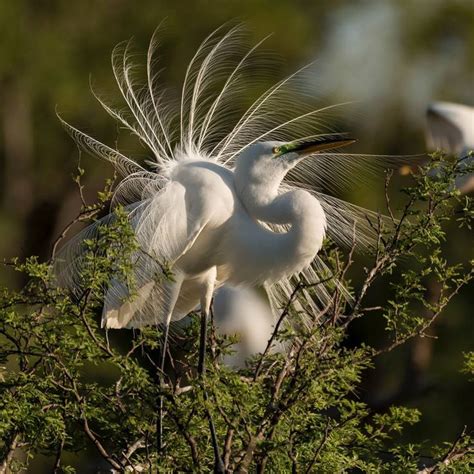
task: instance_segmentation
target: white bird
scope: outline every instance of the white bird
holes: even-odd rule
[[[274,330],[275,322],[274,316],[269,305],[264,296],[254,289],[247,287],[236,287],[225,285],[216,291],[213,303],[215,329],[217,334],[223,336],[236,336],[238,341],[230,347],[230,352],[223,357],[223,362],[226,366],[237,369],[244,368],[247,360],[251,357],[264,352]],[[284,346],[279,343],[273,347],[273,351],[284,351]]]
[[[260,43],[246,52],[238,49],[243,29],[235,27],[223,34],[218,30],[207,37],[198,49],[187,69],[179,103],[176,107],[159,85],[156,71],[157,31],[153,36],[148,49],[145,84],[138,83],[130,53],[130,42],[118,45],[111,56],[114,74],[129,112],[114,108],[95,94],[106,111],[140,138],[153,154],[151,170],[82,132],[61,119],[65,128],[83,150],[111,162],[124,178],[116,188],[112,206],[122,204],[128,212],[140,249],[134,256],[134,274],[138,292],[130,302],[127,298],[129,290],[124,282],[114,280],[106,291],[102,322],[108,328],[130,328],[153,324],[165,324],[165,345],[170,321],[180,319],[199,306],[206,321],[214,291],[225,284],[249,287],[258,285],[265,287],[273,314],[288,300],[296,281],[314,283],[328,275],[328,268],[317,254],[326,236],[342,246],[353,246],[365,250],[375,245],[379,215],[322,193],[322,186],[337,191],[352,188],[362,177],[392,165],[398,167],[403,160],[391,157],[335,153],[329,150],[351,143],[349,139],[333,133],[322,133],[327,114],[335,107],[314,108],[303,85],[306,67],[276,83],[254,101],[243,113],[239,113],[239,94],[246,97],[245,74]],[[83,240],[96,236],[98,228],[114,219],[113,213],[76,236],[59,254],[55,264],[60,281],[75,291],[81,288],[81,269],[84,251]],[[304,317],[317,318],[318,308],[329,300],[331,288],[320,284],[312,293],[301,291],[296,302]],[[163,261],[172,266],[173,281],[163,280]],[[331,283],[350,301],[347,291],[334,279]]]
[[[466,105],[438,101],[429,105],[427,112],[427,145],[431,150],[442,149],[449,153],[455,154],[461,157],[466,157],[469,152],[474,150],[474,108]],[[474,174],[465,174],[456,178],[456,187],[463,193],[468,193],[474,190]],[[474,159],[467,157],[463,162],[464,168],[472,164]]]
[[[380,215],[322,193],[322,187],[335,191],[351,189],[361,178],[392,165],[398,168],[403,160],[390,157],[334,153],[330,151],[353,141],[324,128],[328,114],[337,106],[315,108],[304,85],[311,83],[303,77],[310,69],[305,67],[276,83],[261,95],[245,110],[239,111],[240,97],[246,98],[249,78],[258,78],[253,61],[259,43],[248,51],[238,49],[243,31],[238,25],[222,35],[219,29],[207,37],[198,49],[187,69],[179,102],[176,106],[159,84],[156,69],[159,30],[153,35],[147,54],[145,83],[138,83],[135,64],[131,61],[130,42],[116,46],[111,57],[116,80],[129,111],[115,108],[95,94],[106,111],[138,137],[153,155],[152,169],[148,169],[120,152],[87,135],[60,118],[65,128],[83,150],[111,162],[124,177],[115,190],[112,206],[123,205],[134,229],[139,249],[133,256],[136,293],[131,301],[126,283],[115,279],[106,290],[102,322],[108,328],[130,328],[159,323],[165,326],[161,363],[163,372],[170,321],[182,319],[199,305],[202,317],[198,373],[203,374],[206,323],[214,291],[225,284],[240,287],[262,286],[266,291],[273,316],[289,300],[296,282],[315,283],[331,275],[318,253],[326,236],[342,246],[366,250],[376,245]],[[113,213],[76,235],[62,250],[55,261],[55,269],[61,283],[78,293],[82,288],[81,269],[84,264],[84,240],[96,237],[100,225],[107,225],[114,218]],[[299,292],[294,303],[302,323],[318,320],[320,308],[329,302],[334,288],[350,302],[350,295],[334,277],[330,284]],[[158,447],[162,445],[162,397],[157,427]],[[171,267],[174,279],[166,279],[163,263]],[[222,464],[216,450],[216,470],[222,472]],[[215,431],[209,416],[213,444],[216,449]],[[252,330],[259,331],[262,325],[255,322]],[[238,318],[240,311],[229,311]]]
[[[229,340],[225,343],[226,350],[220,361],[225,365],[233,369],[242,369],[246,367],[249,358],[265,351],[275,329],[275,315],[271,308],[264,288],[254,288],[246,286],[233,286],[228,283],[214,291],[213,307],[213,325],[216,335],[232,337],[232,345]],[[191,314],[172,325],[173,334],[182,338],[184,330],[193,322]],[[276,340],[269,349],[272,353],[284,351],[287,346]]]

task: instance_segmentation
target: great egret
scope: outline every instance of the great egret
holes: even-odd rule
[[[125,177],[116,189],[112,205],[121,204],[127,209],[141,250],[134,256],[135,281],[139,290],[132,301],[125,301],[129,290],[122,281],[114,281],[106,291],[102,324],[108,328],[139,327],[149,324],[165,324],[164,346],[167,340],[170,321],[181,319],[200,304],[202,315],[201,348],[204,348],[206,321],[214,289],[226,284],[264,287],[274,312],[289,299],[295,281],[315,283],[328,269],[317,255],[326,235],[342,246],[355,246],[363,250],[375,245],[379,215],[322,193],[321,186],[335,190],[351,188],[365,171],[371,173],[390,164],[390,157],[336,153],[332,150],[351,143],[350,139],[323,129],[327,114],[337,106],[314,108],[304,87],[306,67],[273,85],[238,116],[238,96],[246,93],[245,73],[259,44],[241,53],[238,46],[242,30],[238,25],[222,35],[219,30],[206,37],[187,68],[179,104],[175,107],[158,85],[158,76],[155,69],[158,34],[153,35],[148,51],[145,84],[138,84],[130,54],[130,42],[118,45],[111,56],[114,74],[130,113],[114,108],[95,94],[106,111],[140,138],[153,154],[152,169],[148,169],[62,120],[63,125],[83,150],[111,162]],[[81,287],[82,241],[95,235],[99,226],[107,224],[113,217],[108,216],[76,236],[60,253],[56,261],[56,270],[62,281],[74,291]],[[317,318],[319,306],[328,302],[330,290],[321,284],[315,288],[316,297],[302,290],[296,302],[302,315]],[[162,262],[170,263],[174,276],[173,282],[155,277],[163,274]],[[204,371],[204,353],[201,349],[199,373]],[[333,281],[343,296],[349,297],[343,286]],[[162,350],[161,369],[167,352]],[[395,159],[392,164],[399,166],[401,160]]]
[[[440,102],[431,103],[427,111],[427,144],[430,149],[442,149],[448,152],[464,157],[471,151],[474,150],[474,107],[447,102]],[[460,176],[456,179],[456,186],[463,193],[468,193],[474,190],[474,177],[471,173],[466,175]],[[466,167],[473,163],[473,158],[468,157],[462,163]]]
[[[259,294],[251,288],[239,288],[226,285],[217,291],[214,298],[214,322],[217,334],[226,335],[238,335],[239,341],[233,346],[233,352],[225,357],[223,362],[230,367],[241,368],[245,367],[245,362],[250,356],[263,352],[273,331],[274,319],[270,308]],[[427,146],[432,149],[443,149],[451,153],[464,157],[469,151],[474,150],[474,108],[466,105],[444,102],[434,102],[427,108]],[[474,175],[469,175],[457,178],[456,184],[462,193],[471,192],[474,188]],[[466,159],[466,167],[471,160]],[[279,350],[284,350],[280,345]]]

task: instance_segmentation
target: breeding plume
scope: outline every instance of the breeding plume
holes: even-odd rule
[[[297,280],[312,283],[327,275],[327,267],[317,255],[326,236],[340,245],[366,249],[374,244],[376,214],[323,193],[321,189],[337,192],[351,188],[359,179],[391,164],[390,158],[341,153],[339,149],[353,141],[327,127],[328,116],[339,106],[314,108],[307,89],[310,67],[304,67],[270,87],[243,109],[252,79],[262,77],[255,72],[260,43],[247,50],[241,48],[243,33],[238,25],[226,32],[219,29],[204,40],[187,67],[179,100],[160,85],[159,70],[159,30],[152,36],[144,69],[146,80],[140,82],[130,51],[130,42],[118,45],[113,52],[112,65],[117,84],[127,108],[116,108],[94,92],[95,96],[110,115],[139,138],[149,151],[150,160],[141,164],[86,134],[61,119],[64,126],[80,147],[88,153],[111,162],[123,178],[115,190],[112,207],[121,204],[127,211],[140,247],[133,259],[137,293],[131,301],[127,298],[129,290],[123,281],[113,281],[105,291],[103,326],[111,328],[129,328],[162,323],[168,328],[171,320],[179,320],[198,307],[206,318],[214,291],[223,285],[265,288],[270,306],[275,313],[287,301]],[[55,268],[63,283],[75,291],[81,287],[81,266],[83,262],[83,240],[95,236],[98,228],[114,219],[112,214],[76,236],[58,255]],[[328,301],[330,291],[321,284],[312,295],[302,291],[297,302],[303,314],[317,316],[319,307]],[[156,277],[163,274],[163,261],[172,267],[173,281]],[[341,285],[339,291],[349,298]]]

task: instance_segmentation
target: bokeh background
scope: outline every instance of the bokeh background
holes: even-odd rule
[[[124,151],[145,156],[147,152],[113,123],[89,92],[89,77],[100,89],[118,97],[110,66],[110,53],[115,44],[134,35],[137,50],[145,51],[148,39],[159,22],[167,17],[163,51],[165,59],[162,79],[169,87],[179,89],[186,66],[199,43],[214,29],[230,19],[246,23],[252,43],[273,32],[265,45],[282,59],[273,67],[274,82],[312,59],[317,59],[318,73],[314,78],[314,93],[326,104],[351,100],[355,105],[347,108],[349,132],[358,139],[356,151],[378,154],[416,154],[425,152],[425,115],[428,104],[435,99],[474,105],[474,2],[470,0],[260,0],[217,1],[195,0],[85,0],[73,2],[65,0],[1,0],[0,5],[0,258],[35,255],[47,260],[54,240],[80,207],[78,192],[71,178],[78,165],[78,150],[60,126],[55,114],[56,106],[68,121],[111,145],[119,141]],[[474,384],[460,374],[463,351],[473,350],[474,334],[473,287],[463,290],[432,330],[433,338],[419,339],[381,360],[375,369],[368,372],[358,396],[379,410],[391,403],[403,403],[423,411],[422,421],[404,434],[406,442],[434,442],[454,438],[464,425],[473,421]],[[85,194],[90,203],[112,172],[111,167],[83,155]],[[445,245],[448,257],[461,261],[472,256],[473,242],[470,231],[453,231]],[[365,341],[378,344],[384,337],[381,322],[374,317],[355,326],[349,344]],[[381,202],[381,188],[373,187],[344,197],[376,210]],[[0,267],[0,282],[13,287],[23,284],[17,276]],[[379,304],[389,298],[390,287],[382,281],[376,289]]]

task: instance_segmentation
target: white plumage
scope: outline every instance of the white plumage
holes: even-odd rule
[[[230,367],[239,369],[245,367],[246,362],[250,357],[259,353],[263,353],[274,330],[275,319],[268,302],[261,293],[252,288],[240,287],[233,287],[226,285],[216,291],[214,299],[214,321],[216,328],[216,333],[223,336],[237,336],[238,341],[230,347],[230,352],[223,357],[223,363]],[[278,341],[273,348],[274,351],[283,350],[284,346]]]
[[[374,245],[379,215],[320,192],[322,186],[337,191],[350,188],[361,179],[391,165],[399,166],[404,159],[336,153],[330,150],[349,142],[325,127],[327,115],[334,107],[314,108],[300,78],[310,69],[304,68],[278,82],[255,100],[246,111],[239,113],[239,96],[245,96],[246,72],[259,44],[247,51],[241,50],[242,27],[234,27],[224,34],[215,31],[203,42],[188,66],[179,103],[175,106],[158,83],[157,67],[158,31],[153,35],[148,52],[145,84],[138,83],[135,76],[136,66],[131,62],[130,43],[121,44],[113,51],[112,62],[115,76],[128,111],[112,107],[96,94],[106,111],[138,137],[153,154],[151,170],[85,134],[61,119],[66,129],[83,150],[111,162],[124,178],[116,188],[112,207],[121,203],[127,210],[141,250],[134,257],[134,270],[138,293],[132,301],[127,301],[128,289],[123,282],[115,281],[107,288],[103,314],[103,325],[110,328],[137,327],[179,320],[198,306],[207,314],[214,290],[225,284],[250,287],[260,285],[266,289],[274,315],[288,299],[296,281],[315,282],[328,276],[328,268],[317,255],[326,235],[340,245],[366,250]],[[56,261],[56,270],[61,281],[75,292],[81,287],[82,241],[95,235],[98,227],[114,218],[109,216],[80,233],[62,250]],[[296,305],[308,317],[318,318],[318,309],[328,301],[330,288],[319,284],[311,296],[306,290],[299,293]],[[159,282],[163,262],[170,263],[175,281]],[[347,291],[334,279],[331,283],[350,301]],[[221,327],[229,326],[223,309]],[[262,318],[267,318],[267,310],[262,310]]]

